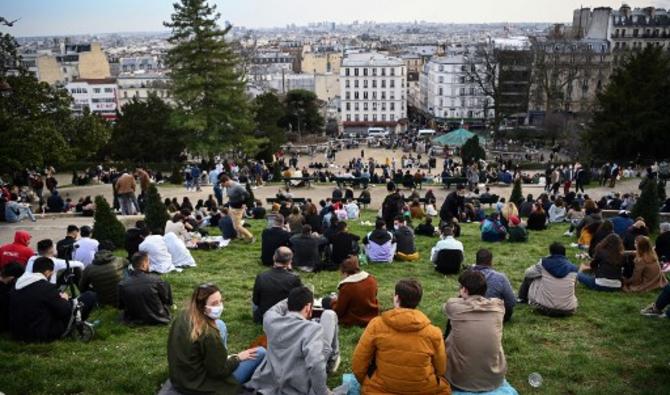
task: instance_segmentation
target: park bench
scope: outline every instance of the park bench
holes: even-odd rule
[[[316,179],[313,177],[283,177],[283,180],[287,188],[290,187],[298,187],[300,186],[291,185],[291,181],[299,181],[303,183],[305,187],[310,188],[311,188],[311,183]]]
[[[460,184],[467,184],[467,181],[468,182],[466,177],[444,177],[442,178],[442,182],[448,190],[451,186],[453,184],[459,185]]]
[[[368,178],[360,177],[337,177],[336,176],[335,181],[338,187],[341,188],[348,186],[346,185],[348,184],[354,187],[358,186],[362,184],[365,188],[369,183],[369,179]]]
[[[281,203],[289,199],[285,198],[282,198],[276,197],[274,198],[266,198],[266,201],[268,204]],[[306,203],[307,198],[295,197],[290,199],[297,204],[302,204]]]

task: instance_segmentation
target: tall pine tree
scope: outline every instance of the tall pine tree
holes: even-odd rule
[[[168,52],[167,60],[171,69],[172,89],[179,111],[177,115],[178,123],[190,133],[186,143],[193,151],[209,155],[222,152],[226,149],[238,149],[247,146],[258,146],[258,142],[249,134],[253,129],[253,119],[250,105],[245,92],[245,83],[242,75],[238,57],[225,39],[232,26],[222,29],[216,24],[220,17],[215,5],[210,6],[205,0],[181,0],[173,4],[175,12],[171,15],[171,21],[163,24],[173,30],[169,42],[174,45]]]
[[[655,179],[645,178],[641,193],[633,208],[631,213],[633,217],[644,217],[645,223],[651,232],[655,232],[658,231],[660,220],[660,214],[659,216],[661,202],[658,195],[658,186]]]

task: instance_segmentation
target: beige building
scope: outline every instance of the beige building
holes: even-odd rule
[[[328,73],[339,74],[340,67],[342,59],[342,54],[339,52],[331,52],[315,53],[309,52],[303,54],[301,69],[303,73],[318,74],[324,74]]]
[[[62,45],[58,54],[47,54],[39,55],[36,60],[36,75],[39,80],[51,84],[66,84],[76,79],[103,79],[111,77],[110,66],[106,55],[102,50],[100,44],[95,42],[90,44]]]

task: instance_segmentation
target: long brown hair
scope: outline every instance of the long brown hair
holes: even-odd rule
[[[595,253],[596,255],[600,255],[605,261],[609,263],[618,266],[622,266],[624,259],[624,246],[621,238],[615,233],[611,233],[596,246]]]
[[[186,310],[189,322],[191,326],[191,330],[190,339],[194,342],[209,328],[219,331],[214,321],[205,315],[205,308],[207,300],[211,295],[221,290],[214,284],[208,283],[197,286],[194,291]]]
[[[651,243],[648,237],[641,235],[635,239],[636,251],[636,256],[645,262],[658,262],[658,257],[656,253],[652,247]]]

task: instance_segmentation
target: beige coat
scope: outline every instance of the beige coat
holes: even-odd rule
[[[643,259],[640,257],[636,257],[634,261],[635,264],[633,273],[630,279],[624,281],[624,285],[623,288],[624,292],[646,292],[658,289],[659,288],[663,288],[668,282],[661,270],[658,260],[654,259]]]
[[[540,265],[536,265],[541,272],[541,276],[533,281],[530,286],[528,296],[529,303],[539,305],[550,309],[568,312],[575,312],[578,306],[578,302],[575,293],[575,286],[577,273],[573,272],[562,278],[558,278],[553,276]]]
[[[446,348],[448,361],[446,377],[451,385],[465,391],[478,392],[490,391],[500,387],[503,383],[507,369],[507,364],[502,345],[503,319],[505,309],[503,301],[497,298],[486,298],[482,296],[472,296],[465,299],[461,298],[450,298],[442,308],[451,324],[451,331],[446,340]]]

